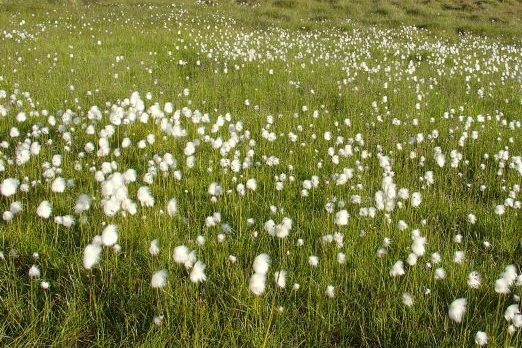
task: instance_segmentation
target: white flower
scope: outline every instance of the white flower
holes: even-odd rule
[[[517,304],[512,304],[505,309],[504,316],[505,320],[509,322],[515,318],[515,316],[520,315],[519,305]]]
[[[456,251],[454,254],[454,262],[458,264],[459,264],[463,263],[465,259],[465,255],[463,251]]]
[[[411,247],[414,254],[420,257],[420,256],[424,255],[425,251],[425,248],[426,238],[421,236],[417,236],[419,237],[415,237],[412,244],[412,247]]]
[[[509,286],[513,284],[517,278],[518,274],[517,275],[517,270],[516,266],[512,265],[509,265],[505,267],[505,271],[501,274],[501,276],[506,282]]]
[[[421,204],[422,200],[422,196],[420,192],[413,192],[411,196],[411,203],[412,207],[417,207]]]
[[[313,256],[313,255],[308,258],[308,262],[310,266],[315,267],[317,266],[319,262],[319,258],[317,256]]]
[[[286,284],[286,278],[287,272],[284,270],[274,272],[275,282],[279,288],[285,288]]]
[[[335,224],[340,226],[344,226],[348,224],[349,216],[347,210],[340,210],[342,211],[337,212],[335,216]]]
[[[145,186],[143,186],[138,189],[137,194],[138,199],[143,207],[151,207],[153,206],[155,201],[154,200],[153,196],[151,195],[149,187]]]
[[[255,257],[253,264],[253,268],[255,273],[265,275],[268,271],[268,269],[270,265],[270,260],[271,262],[269,255],[263,253]]]
[[[3,181],[0,185],[0,192],[3,196],[7,197],[11,196],[15,194],[19,184],[19,180],[12,178],[8,178],[3,180]]]
[[[50,217],[52,210],[52,206],[49,201],[43,200],[39,205],[36,212],[37,216],[46,219]]]
[[[404,293],[402,297],[402,300],[403,304],[409,307],[411,307],[413,304],[414,303],[412,295],[408,293]]]
[[[448,313],[450,318],[454,321],[458,323],[460,323],[461,322],[466,310],[466,304],[467,302],[465,298],[458,298],[451,303],[449,307],[449,311]]]
[[[7,222],[10,221],[14,218],[14,214],[13,213],[9,211],[5,211],[2,215],[3,220]]]
[[[196,262],[196,258],[195,251],[190,251],[186,246],[182,245],[177,247],[176,247],[173,252],[173,257],[175,262],[179,264],[182,264],[188,269],[192,268],[193,264]]]
[[[408,265],[413,266],[417,263],[418,256],[414,253],[410,253],[407,258],[406,263],[407,261]]]
[[[58,178],[54,179],[51,185],[51,188],[52,192],[59,193],[63,193],[65,190],[66,183],[65,179],[61,177],[56,177]]]
[[[505,278],[499,278],[501,279],[497,279],[495,283],[495,292],[502,294],[508,294],[510,291],[509,284]]]
[[[199,246],[203,246],[205,244],[206,240],[206,238],[202,235],[198,235],[196,238],[196,242]]]
[[[158,316],[154,316],[153,321],[153,323],[157,326],[158,326],[162,325],[164,318],[163,314]]]
[[[275,222],[271,219],[264,223],[264,228],[271,236],[275,236],[276,230],[276,226]]]
[[[196,149],[195,146],[196,145],[192,142],[187,142],[185,147],[184,152],[185,156],[190,156],[194,154]]]
[[[393,265],[389,273],[391,275],[389,276],[395,277],[404,275],[405,273],[403,266],[403,261],[399,260]]]
[[[401,231],[403,231],[407,229],[408,227],[407,223],[405,221],[401,220],[399,220],[397,224],[397,228]]]
[[[156,272],[152,275],[151,282],[151,286],[154,288],[162,288],[166,285],[167,271],[163,269]]]
[[[85,247],[84,252],[83,260],[83,264],[86,269],[90,269],[94,267],[99,261],[101,250],[101,248],[99,244],[90,244]]]
[[[173,198],[169,200],[167,206],[167,211],[168,215],[172,217],[176,214],[177,210],[177,200],[174,198]]]
[[[512,321],[514,326],[518,328],[521,328],[522,326],[522,316],[521,314],[517,314],[513,317]]]
[[[409,190],[406,188],[401,188],[398,192],[398,196],[399,198],[404,200],[409,198]]]
[[[469,273],[467,283],[469,287],[475,289],[480,287],[481,283],[481,278],[479,273],[475,271],[473,271]]]
[[[64,215],[66,216],[56,216],[54,220],[56,224],[62,225],[69,228],[70,227],[75,224],[75,220],[73,216],[69,215]]]
[[[16,201],[12,203],[11,202],[10,211],[13,215],[17,214],[22,211],[23,211],[23,208],[21,203],[22,202]]]
[[[445,158],[444,154],[439,152],[439,153],[436,154],[435,157],[437,164],[440,167],[444,167],[445,163]]]
[[[503,215],[505,212],[505,206],[503,205],[497,205],[495,208],[495,214],[499,215]]]
[[[36,265],[32,265],[30,269],[29,270],[28,274],[30,278],[39,278],[41,273],[39,267]]]
[[[194,265],[190,273],[190,280],[194,283],[204,282],[206,280],[206,276],[204,272],[206,265],[200,261],[197,261]]]
[[[335,290],[334,286],[330,285],[328,285],[325,292],[326,296],[330,298],[334,298],[335,296]]]
[[[256,180],[253,178],[249,179],[248,179],[246,183],[246,188],[250,190],[255,191],[257,187],[257,185]]]
[[[252,292],[256,295],[261,295],[265,292],[266,282],[266,274],[254,273],[251,277],[249,283],[249,288],[251,292]]]
[[[218,183],[214,182],[210,184],[208,189],[208,193],[213,196],[219,196],[223,193],[223,189],[222,188]]]
[[[433,252],[431,256],[431,260],[433,264],[437,264],[440,263],[441,259],[441,257],[440,253],[436,252]]]
[[[104,229],[101,236],[103,245],[106,246],[112,246],[116,243],[118,239],[118,235],[117,226],[112,224],[108,224]]]
[[[442,268],[437,268],[435,271],[435,279],[439,280],[442,279],[446,278],[446,273],[444,269]]]
[[[85,194],[81,194],[76,201],[74,209],[75,213],[78,214],[88,210],[90,207],[91,202],[91,198],[87,195]]]
[[[159,240],[157,239],[155,239],[151,241],[150,246],[148,250],[151,255],[158,255],[160,251],[159,244]]]
[[[276,227],[275,234],[278,238],[286,238],[291,230],[292,226],[293,223],[291,219],[285,217],[282,222],[282,223],[277,225]]]
[[[188,260],[190,251],[185,245],[181,245],[174,248],[173,255],[174,260],[176,263],[183,264]]]
[[[475,343],[480,346],[483,346],[487,344],[488,342],[488,337],[486,333],[482,331],[478,331],[475,336]]]

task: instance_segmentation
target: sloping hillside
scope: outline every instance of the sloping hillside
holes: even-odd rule
[[[175,0],[46,0],[50,4],[61,3],[76,6],[99,4],[108,6],[141,4],[197,6],[204,4],[212,11],[222,12],[246,24],[254,26],[264,26],[274,24],[308,29],[323,26],[345,26],[349,22],[390,26],[413,25],[430,30],[442,35],[453,35],[465,32],[498,37],[502,36],[508,40],[515,41],[522,36],[522,0],[516,0]],[[23,2],[38,6],[45,6],[45,0],[40,1],[29,0]],[[21,5],[19,0],[0,0],[0,4],[12,4]]]
[[[279,24],[311,27],[327,25],[342,25],[348,20],[364,23],[396,26],[406,24],[425,28],[442,33],[446,32],[450,34],[468,32],[493,36],[504,36],[515,39],[522,36],[522,1],[516,0],[414,0],[235,0],[243,6],[233,6],[235,11],[229,8],[230,12],[236,12],[238,17],[255,24],[262,24],[274,22]],[[207,1],[213,3],[218,7],[230,7],[231,1]]]

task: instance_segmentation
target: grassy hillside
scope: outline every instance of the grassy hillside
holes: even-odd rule
[[[402,25],[411,25],[432,30],[440,34],[453,36],[465,32],[469,32],[481,35],[500,36],[512,41],[517,41],[522,35],[522,0],[516,0],[176,0],[155,0],[151,1],[129,0],[62,0],[24,1],[23,4],[16,0],[0,0],[0,4],[16,4],[17,6],[29,4],[40,6],[44,3],[73,6],[96,5],[113,6],[117,4],[131,5],[142,4],[182,4],[187,7],[202,3],[212,7],[212,11],[221,12],[251,26],[279,25],[298,28],[315,28],[334,25],[341,27],[346,26],[346,22],[353,21],[358,23],[396,27]]]
[[[251,22],[288,24],[298,27],[302,25],[312,27],[331,25],[343,26],[346,20],[350,20],[366,24],[381,24],[387,26],[412,25],[440,32],[454,33],[471,32],[479,34],[502,35],[513,38],[519,38],[522,31],[522,1],[518,0],[381,0],[277,0],[268,1],[259,0],[237,0],[236,3],[246,4],[243,9],[229,9],[230,13],[238,11],[237,17],[248,17]],[[210,2],[218,6],[222,5],[228,1],[215,0]]]
[[[234,1],[99,0],[87,1],[0,0],[0,318],[0,347],[116,347],[415,347],[522,346],[522,232],[522,49],[519,43],[519,1],[259,1],[241,5]],[[461,34],[470,30],[490,37]]]

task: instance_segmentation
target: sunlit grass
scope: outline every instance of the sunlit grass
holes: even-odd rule
[[[519,30],[515,23],[507,29],[468,18],[459,23],[502,38],[456,37],[457,22],[441,32],[452,11],[477,13],[480,19],[499,6],[492,1],[479,8],[447,9],[442,19],[433,19],[431,13],[448,2],[420,5],[409,2],[363,2],[276,1],[244,6],[222,1],[213,6],[193,3],[140,5],[102,0],[89,6],[33,3],[23,6],[4,1],[0,15],[1,36],[0,89],[7,93],[0,101],[8,114],[0,120],[1,161],[0,182],[12,177],[30,185],[29,192],[0,198],[0,211],[10,211],[12,202],[19,201],[24,209],[8,221],[1,221],[0,306],[2,317],[0,342],[12,346],[56,345],[135,346],[468,346],[474,344],[477,331],[487,332],[491,346],[519,346],[519,328],[511,333],[503,312],[520,297],[520,288],[513,284],[508,295],[495,292],[495,282],[508,265],[521,266],[520,218],[517,185],[522,184],[515,159],[521,153],[521,48],[495,43],[516,40],[510,33]],[[136,182],[127,184],[129,198],[137,203],[137,215],[105,215],[101,187],[94,174],[113,161],[112,173],[136,169]],[[137,90],[150,117],[146,124],[139,121],[114,127],[108,156],[98,156],[100,131],[110,124],[111,107],[120,106],[128,112],[127,99]],[[382,189],[383,176],[392,174],[396,187],[423,194],[419,207],[412,207],[411,199],[395,199],[401,203],[388,213],[378,210],[373,218],[361,216],[361,208],[375,208],[375,193]],[[119,252],[103,246],[99,263],[85,270],[84,250],[109,222],[117,225]],[[186,244],[206,266],[207,281],[194,285],[185,266],[174,263],[172,250]],[[271,258],[264,295],[256,297],[249,288],[255,256],[266,252]],[[187,136],[168,136],[151,108],[157,102],[161,109],[170,101]],[[62,157],[56,175],[75,182],[62,193],[53,193],[43,165],[59,153]],[[26,138],[41,143],[41,152],[19,167],[14,163],[16,148]],[[415,228],[427,239],[425,255],[419,255],[416,266],[407,264]],[[263,224],[270,219],[279,224],[286,216],[294,221],[287,238],[272,237]],[[467,298],[466,312],[460,325],[448,317],[448,307],[456,298]],[[143,208],[136,195],[140,186],[149,186],[155,205]],[[399,27],[398,23],[421,24],[420,17],[436,22],[432,32]],[[73,209],[81,193],[93,198],[90,210],[75,214]],[[167,272],[167,286],[151,288],[151,275],[164,268]],[[213,147],[210,138],[236,139],[228,153]],[[39,218],[35,210],[44,199],[53,203],[50,219]],[[236,159],[253,161],[236,173],[220,161]],[[254,177],[258,187],[240,196],[237,185]],[[345,208],[351,216],[346,226],[335,225],[335,213]],[[213,202],[207,189],[216,181],[226,191]],[[404,262],[405,276],[391,277],[389,271],[398,259]],[[70,228],[55,223],[55,216],[73,215],[76,223]],[[285,289],[275,286],[274,271],[288,271]],[[471,271],[479,271],[482,281],[477,290],[466,282]],[[193,166],[187,165],[186,143],[197,143]],[[104,115],[100,121],[89,120],[86,113],[96,104]],[[345,236],[342,246],[324,241],[337,231]],[[206,219],[218,211],[222,216],[216,227],[206,227]],[[335,183],[345,168],[354,170],[345,185]],[[439,166],[433,153],[439,146],[446,157],[444,166]],[[148,250],[153,239],[159,239],[160,253],[153,257]],[[167,215],[167,201],[177,199],[177,214]],[[163,168],[164,154],[171,153],[177,164]],[[196,110],[208,116],[209,122],[194,123]],[[42,273],[35,280],[27,273],[34,263]],[[64,123],[62,116],[66,109],[78,123]],[[331,160],[350,144],[353,154]],[[29,136],[33,129],[48,127],[48,134]],[[219,131],[210,131],[220,116],[226,119]],[[456,251],[464,251],[464,263],[453,262]],[[412,295],[413,306],[402,304],[405,292]],[[314,175],[319,179],[318,187],[305,188]],[[26,111],[29,120],[17,123],[16,115]],[[279,165],[266,165],[270,155],[279,158]],[[435,279],[436,268],[445,270],[445,279]],[[496,205],[507,206],[504,215],[495,214]],[[309,265],[309,256],[319,257],[317,268]],[[388,157],[391,169],[379,162],[380,155]],[[43,110],[58,119],[54,127]],[[132,140],[130,148],[121,146],[126,136]],[[12,127],[17,127],[21,136],[11,138]],[[518,8],[516,3],[508,3],[505,12]],[[402,219],[409,226],[403,231],[397,227]],[[93,143],[93,153],[84,150],[88,141]],[[345,254],[346,263],[338,263],[339,252]],[[329,285],[334,287],[333,299],[326,294]],[[506,149],[508,159],[494,158]],[[143,176],[154,172],[152,185]],[[262,136],[273,131],[274,142]],[[41,281],[49,281],[49,289],[42,289]],[[468,214],[475,214],[477,222],[471,223]],[[95,134],[85,132],[92,124]]]

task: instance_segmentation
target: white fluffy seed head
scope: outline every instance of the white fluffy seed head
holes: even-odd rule
[[[403,266],[403,261],[399,260],[393,265],[390,271],[390,276],[395,277],[401,276],[405,274],[405,272]]]
[[[486,333],[482,331],[478,331],[475,336],[475,343],[480,346],[483,346],[487,344],[488,342],[488,337]]]
[[[86,269],[91,269],[99,262],[101,251],[101,246],[98,244],[90,244],[85,247],[84,251],[83,260],[83,264]]]
[[[16,193],[19,183],[20,182],[16,179],[12,178],[8,178],[3,180],[3,181],[0,185],[0,192],[3,196],[8,197],[13,195]]]
[[[283,270],[279,271],[276,271],[274,274],[275,282],[277,286],[281,288],[285,288],[286,284],[286,281],[287,271]]]
[[[79,214],[89,209],[91,204],[91,198],[87,195],[85,194],[81,194],[76,201],[75,205],[74,210],[76,214]]]
[[[421,256],[423,256],[425,252],[425,248],[426,238],[421,236],[417,236],[419,237],[415,237],[412,244],[412,247],[411,247],[414,254],[420,257]]]
[[[334,298],[335,296],[335,290],[334,286],[330,285],[328,285],[325,292],[326,296],[330,298]]]
[[[173,253],[173,258],[176,263],[181,264],[185,264],[189,259],[190,250],[184,245],[180,245],[180,246],[175,247]]]
[[[411,196],[411,204],[413,207],[417,207],[421,204],[422,200],[422,196],[420,192],[413,192]]]
[[[505,320],[509,322],[515,318],[515,316],[520,315],[520,311],[519,306],[518,304],[512,304],[505,309],[504,316]]]
[[[262,295],[265,291],[266,285],[266,274],[254,273],[251,277],[249,283],[249,288],[251,292],[258,296]]]
[[[173,198],[169,200],[167,206],[167,212],[170,217],[176,216],[175,215],[177,211],[177,200],[174,198]]]
[[[52,206],[50,202],[45,200],[41,202],[37,208],[36,214],[41,218],[42,218],[46,219],[50,217],[52,210]]]
[[[458,298],[451,303],[449,307],[449,312],[448,312],[450,319],[451,319],[459,324],[462,320],[466,310],[466,306],[467,302],[465,298]]]
[[[154,202],[155,202],[154,198],[151,194],[150,192],[150,188],[146,186],[143,186],[138,189],[137,194],[138,199],[143,207],[150,207],[154,206]]]
[[[51,188],[52,192],[59,193],[61,193],[65,191],[66,183],[65,179],[61,177],[57,177],[59,178],[54,179],[51,185]]]
[[[467,283],[470,288],[476,289],[480,287],[481,283],[481,278],[480,274],[476,271],[473,271],[469,273]]]
[[[106,246],[112,246],[116,243],[118,239],[118,235],[117,226],[112,224],[108,224],[104,229],[101,236],[103,245]]]
[[[339,226],[344,226],[348,224],[349,216],[347,210],[342,210],[338,212],[337,212],[335,216],[335,224]]]
[[[500,278],[495,281],[495,292],[499,293],[500,294],[507,294],[510,292],[510,288],[509,284],[505,278]]]
[[[152,275],[151,282],[151,286],[154,288],[162,288],[166,285],[167,279],[167,270],[163,269],[156,272]]]
[[[270,264],[270,256],[267,254],[263,253],[255,257],[253,264],[253,268],[255,273],[266,275],[268,271]]]
[[[413,296],[409,293],[404,293],[402,296],[402,300],[403,304],[409,307],[411,307],[414,303]]]
[[[39,278],[41,273],[39,267],[36,265],[32,265],[28,272],[29,277],[32,278]]]
[[[313,255],[308,258],[308,262],[310,266],[315,267],[319,264],[319,258],[316,256]]]
[[[198,283],[203,282],[206,280],[206,276],[204,272],[206,265],[200,261],[197,261],[194,265],[190,273],[190,280],[194,283]]]
[[[159,244],[159,240],[157,239],[155,239],[151,241],[149,249],[148,249],[150,254],[153,255],[158,255],[160,251]]]

